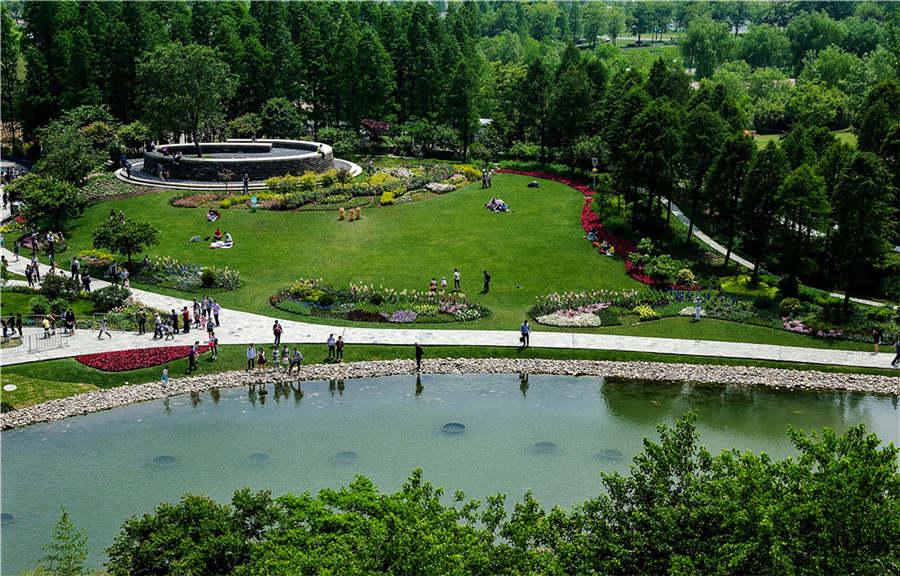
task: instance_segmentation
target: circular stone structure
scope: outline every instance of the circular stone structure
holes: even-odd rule
[[[14,520],[14,516],[12,514],[6,513],[0,513],[0,525],[6,525],[10,523]]]
[[[450,434],[461,434],[466,430],[466,426],[464,424],[456,422],[452,422],[446,424],[442,426],[441,430],[445,433]]]
[[[335,167],[332,147],[324,143],[294,140],[256,140],[231,139],[225,142],[200,143],[201,156],[196,156],[196,144],[165,144],[145,153],[140,172],[146,175],[158,177],[162,171],[166,179],[202,182],[217,182],[227,170],[230,174],[229,180],[240,182],[246,173],[253,182],[287,174],[299,175],[309,171],[324,172]]]
[[[266,453],[258,452],[249,455],[247,460],[250,464],[257,465],[262,465],[270,463],[272,459],[270,455]]]
[[[153,464],[160,467],[171,467],[175,465],[177,460],[174,456],[168,455],[161,455],[153,458]]]
[[[350,463],[354,462],[358,460],[358,454],[354,451],[342,451],[335,454],[335,458],[337,462],[342,463]]]
[[[597,458],[603,461],[615,462],[620,461],[623,457],[623,453],[616,449],[603,449],[597,454]]]
[[[533,452],[544,454],[553,453],[557,451],[558,447],[555,443],[547,441],[540,441],[532,445],[531,448]]]

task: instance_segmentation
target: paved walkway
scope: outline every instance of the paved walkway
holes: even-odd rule
[[[609,350],[765,360],[875,368],[887,368],[893,356],[887,353],[876,355],[868,352],[836,350],[716,341],[537,331],[531,335],[531,346],[547,348]],[[518,331],[477,330],[389,329],[331,326],[286,320],[281,320],[284,330],[283,341],[291,343],[324,343],[329,334],[342,335],[348,344],[411,345],[416,342],[426,345],[459,346],[512,347],[518,345]],[[68,340],[68,347],[31,354],[19,349],[5,349],[0,357],[0,366],[113,350],[188,344],[206,335],[204,330],[195,330],[172,341],[152,340],[152,334],[143,335],[115,332],[112,339],[98,340],[95,332],[82,330]],[[220,315],[222,325],[216,332],[221,344],[272,343],[272,327],[275,317],[223,309]],[[166,310],[193,307],[190,301],[133,288],[133,296],[148,306]],[[22,274],[27,263],[25,257],[15,263],[9,250],[2,251],[9,261],[11,271]],[[104,280],[94,280],[91,287],[100,288],[109,284]],[[49,267],[41,265],[42,276]]]
[[[724,256],[727,252],[726,248],[704,233],[700,229],[695,226],[693,230],[693,234],[704,243],[718,253]],[[672,203],[670,205],[672,214],[686,226],[690,226],[690,220],[676,204]],[[748,270],[753,270],[753,263],[746,259],[732,252],[729,258]],[[856,303],[864,305],[880,307],[885,306],[881,302],[851,297],[850,300]],[[843,294],[832,292],[830,295],[837,298],[844,298]]]

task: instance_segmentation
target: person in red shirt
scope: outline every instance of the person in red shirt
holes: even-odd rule
[[[190,313],[185,305],[182,310],[182,314],[183,332],[185,334],[189,333],[190,327]]]

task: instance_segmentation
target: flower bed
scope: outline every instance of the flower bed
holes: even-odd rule
[[[144,348],[82,355],[74,357],[76,361],[88,367],[107,372],[120,372],[151,367],[186,358],[190,352],[191,346],[173,346],[167,347]],[[201,354],[207,351],[208,346],[200,346]]]
[[[186,291],[192,291],[201,288],[218,288],[226,290],[234,290],[240,287],[240,272],[226,267],[222,268],[214,266],[202,267],[198,264],[182,262],[170,257],[152,257],[140,271],[136,280],[150,284]]]
[[[397,291],[393,289],[360,284],[351,284],[348,290],[337,290],[317,279],[301,279],[270,297],[270,305],[289,313],[343,319],[362,322],[417,323],[440,323],[469,321],[487,317],[490,313],[486,308],[470,302],[463,293],[451,292],[434,293],[414,291]]]

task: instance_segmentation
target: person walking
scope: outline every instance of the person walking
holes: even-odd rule
[[[243,194],[248,194],[249,182],[249,176],[247,172],[245,172],[242,177],[243,187]]]
[[[210,338],[212,337],[214,333],[215,325],[210,317],[209,319],[208,317],[206,324],[206,330]]]
[[[108,329],[108,324],[105,317],[100,319],[100,323],[98,336],[98,340],[102,339],[102,335],[105,334],[111,339],[111,335]]]
[[[460,284],[461,276],[459,270],[456,268],[454,268],[453,275],[454,287],[454,291],[459,292],[460,290]]]
[[[187,334],[190,330],[190,313],[187,307],[188,306],[184,306],[182,312],[183,333]]]
[[[138,329],[138,334],[141,335],[145,334],[146,330],[146,314],[144,309],[140,309],[138,313],[137,319]]]
[[[23,326],[22,317],[20,313],[16,314],[15,326],[20,338],[23,337]]]
[[[255,365],[255,361],[257,356],[257,352],[252,342],[248,347],[246,352],[247,364],[247,370],[249,371],[253,369]]]
[[[882,330],[878,327],[874,327],[872,332],[874,351],[873,353],[876,355],[879,353],[879,349],[882,338]]]
[[[44,317],[42,322],[42,326],[44,333],[44,339],[49,339],[51,334],[50,333],[50,323],[49,318],[45,317]]]
[[[332,360],[336,359],[336,342],[333,334],[330,334],[327,340],[328,352],[328,359]]]
[[[91,279],[89,274],[87,270],[84,270],[81,275],[81,282],[85,292],[91,292]]]
[[[173,308],[170,312],[170,320],[171,326],[173,333],[177,334],[179,331],[179,326],[178,315]]]
[[[80,266],[80,262],[77,257],[73,257],[71,262],[70,271],[71,275],[71,279],[77,279],[79,276]]]
[[[210,360],[217,360],[218,354],[218,340],[214,332],[210,332],[209,337],[209,347],[211,354]]]
[[[219,315],[221,308],[219,304],[214,300],[211,307],[216,327],[220,327]]]
[[[158,312],[154,312],[154,332],[153,339],[157,339],[163,337],[162,330],[162,320]]]
[[[31,264],[33,277],[35,282],[40,282],[41,278],[40,277],[39,265],[38,260],[36,255],[33,254]]]
[[[17,239],[14,243],[13,251],[14,249],[15,262],[19,262],[20,248],[20,243]]]
[[[195,343],[191,348],[188,355],[188,359],[189,363],[187,373],[192,373],[196,369],[197,365],[197,358],[198,352],[199,342],[195,342]]]
[[[491,277],[487,270],[483,270],[483,289],[482,294],[486,294],[489,293]]]
[[[521,336],[520,341],[522,345],[522,349],[529,347],[530,341],[530,326],[526,318],[520,328],[520,332]]]
[[[168,387],[169,381],[169,370],[167,364],[162,371],[161,380],[164,387]]]
[[[277,348],[280,344],[281,337],[283,332],[283,328],[280,324],[278,320],[275,320],[273,325],[274,345]]]
[[[894,367],[898,367],[900,364],[900,335],[898,335],[895,340],[894,347],[895,353],[895,357],[891,364]]]
[[[337,340],[335,345],[336,349],[336,359],[339,364],[343,361],[343,353],[345,344],[342,336],[339,336]],[[898,348],[898,357],[900,357],[900,348]],[[900,342],[900,340],[897,341]]]
[[[415,344],[415,351],[416,369],[417,373],[421,371],[421,364],[424,353],[423,349],[417,341]]]

